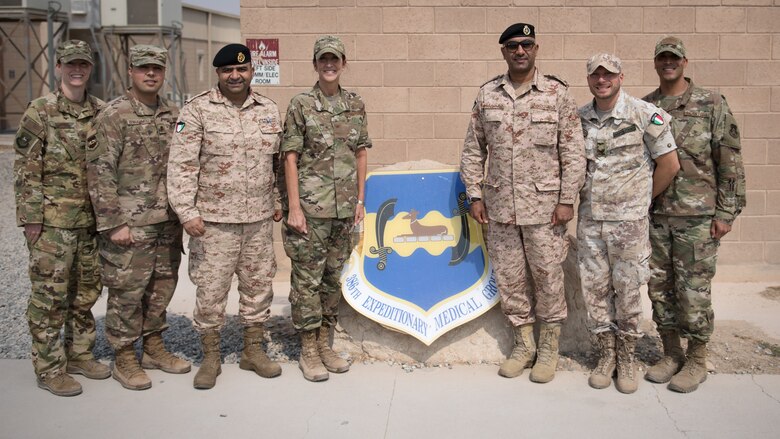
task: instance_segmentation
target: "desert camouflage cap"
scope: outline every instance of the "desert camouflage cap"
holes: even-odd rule
[[[314,58],[319,59],[324,53],[332,53],[338,56],[343,60],[345,55],[345,50],[343,42],[338,37],[330,35],[320,37],[315,43],[314,48]]]
[[[131,48],[129,52],[130,66],[140,66],[152,64],[164,67],[166,66],[167,56],[167,50],[151,45],[136,45]]]
[[[590,57],[587,63],[587,74],[590,75],[599,67],[604,67],[608,71],[614,73],[620,73],[622,70],[622,61],[615,55],[607,53],[600,53]]]
[[[92,50],[88,43],[80,40],[66,40],[59,44],[56,51],[56,59],[62,63],[68,63],[77,60],[84,60],[94,65],[94,60],[92,56]]]
[[[674,54],[682,58],[686,58],[686,50],[683,43],[681,39],[673,36],[668,36],[658,41],[655,48],[655,52],[654,57],[664,52],[669,52]]]

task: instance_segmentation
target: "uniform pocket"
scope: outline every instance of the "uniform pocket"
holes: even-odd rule
[[[545,110],[532,109],[531,114],[531,118],[530,135],[533,140],[534,145],[550,147],[557,145],[557,131],[558,123],[557,113],[553,111]]]
[[[202,143],[201,152],[203,154],[221,156],[228,156],[233,154],[233,146],[236,133],[228,128],[216,126],[207,128],[204,134],[204,138]]]
[[[719,240],[711,239],[710,240],[702,241],[694,243],[694,261],[701,261],[708,258],[715,257],[720,244]]]

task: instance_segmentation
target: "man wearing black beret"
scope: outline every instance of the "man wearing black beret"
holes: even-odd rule
[[[234,274],[238,275],[238,289],[240,296],[240,318],[244,328],[244,344],[239,367],[269,378],[281,375],[281,367],[270,360],[262,349],[264,324],[270,315],[269,307],[273,297],[272,282],[276,269],[272,240],[272,220],[281,220],[281,207],[274,179],[282,130],[280,113],[275,102],[251,90],[250,85],[253,74],[250,50],[242,44],[228,44],[217,53],[213,61],[218,79],[217,86],[194,97],[182,109],[175,130],[170,152],[167,187],[170,203],[190,238],[189,275],[197,288],[194,321],[201,338],[204,356],[201,366],[194,379],[194,388],[212,389],[220,372],[220,332],[225,320],[224,310]]]
[[[475,101],[461,159],[461,177],[467,189],[472,217],[482,224],[490,223],[486,236],[487,247],[499,288],[502,308],[514,330],[516,348],[500,368],[499,375],[510,378],[521,375],[524,369],[533,365],[530,380],[542,383],[553,380],[558,359],[558,337],[567,312],[564,294],[562,263],[567,254],[566,223],[573,218],[573,204],[585,177],[584,140],[575,102],[568,92],[566,82],[553,75],[542,75],[534,64],[539,49],[533,25],[517,23],[508,27],[500,36],[501,51],[509,71],[492,79],[482,86]],[[537,318],[541,321],[538,348],[533,336],[533,326]],[[537,288],[531,288],[530,277]]]

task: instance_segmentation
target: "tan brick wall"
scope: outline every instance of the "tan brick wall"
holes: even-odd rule
[[[595,51],[613,51],[625,60],[626,91],[640,96],[658,86],[652,63],[652,51],[657,38],[670,33],[682,37],[688,46],[690,65],[687,73],[701,86],[717,89],[727,97],[741,125],[748,184],[748,206],[722,244],[722,263],[780,263],[780,0],[662,0],[651,2],[636,0],[316,0],[243,0],[241,4],[241,38],[280,38],[282,86],[260,88],[261,92],[276,100],[284,113],[291,96],[311,86],[316,79],[311,63],[313,41],[321,34],[332,33],[343,37],[350,66],[342,81],[345,87],[357,90],[365,99],[369,115],[369,131],[376,144],[368,159],[372,168],[403,160],[432,159],[457,165],[471,105],[480,84],[505,70],[496,40],[507,24],[523,20],[536,25],[541,48],[536,62],[542,71],[557,74],[569,81],[573,94],[581,106],[591,98],[585,82],[584,60]]]

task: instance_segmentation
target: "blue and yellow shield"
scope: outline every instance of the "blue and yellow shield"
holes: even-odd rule
[[[354,251],[343,273],[343,293],[347,301],[356,311],[381,324],[409,334],[428,345],[444,333],[481,315],[498,302],[497,288],[488,259],[481,228],[468,214],[468,204],[464,186],[455,170],[441,171],[403,171],[370,173],[367,177],[363,239]]]

